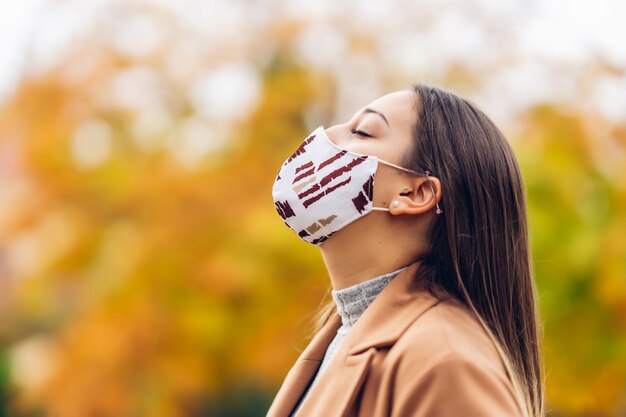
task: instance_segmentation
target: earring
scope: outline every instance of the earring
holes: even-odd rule
[[[400,202],[396,200],[393,200],[392,203],[392,205],[397,207],[398,206],[400,205]]]

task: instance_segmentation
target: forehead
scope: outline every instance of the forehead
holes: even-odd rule
[[[415,122],[417,115],[417,108],[416,95],[413,91],[407,90],[403,90],[387,94],[373,101],[359,111],[361,111],[365,108],[369,108],[384,114],[388,121],[392,131],[399,133],[398,130],[410,132]]]
[[[417,95],[412,91],[404,90],[385,95],[364,106],[359,112],[367,108],[383,114],[389,123],[389,129],[386,129],[386,125],[380,116],[373,115],[368,117],[376,121],[377,140],[363,142],[359,140],[352,149],[358,152],[377,156],[382,159],[399,165],[402,163],[404,154],[410,147],[413,140],[413,128],[417,119]]]

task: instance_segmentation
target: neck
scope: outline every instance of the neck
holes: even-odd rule
[[[351,227],[342,229],[338,231],[320,246],[322,256],[328,271],[333,289],[337,291],[360,283],[370,279],[396,270],[413,263],[417,253],[422,249],[422,242],[412,234],[403,233],[389,224],[371,223],[367,221],[374,218],[375,214],[370,214],[354,223]]]

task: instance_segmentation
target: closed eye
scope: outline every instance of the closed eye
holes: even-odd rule
[[[354,134],[365,137],[371,137],[373,136],[363,131],[355,129],[350,129],[351,133]]]

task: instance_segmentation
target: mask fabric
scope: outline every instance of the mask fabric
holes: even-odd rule
[[[365,155],[343,149],[334,144],[327,136],[323,127],[319,125],[282,165],[275,179],[272,192],[276,210],[287,226],[296,232],[299,237],[312,244],[319,245],[337,231],[373,210],[390,211],[385,207],[373,207],[373,186],[374,178],[379,162],[418,175],[422,174],[379,159],[375,156]]]

